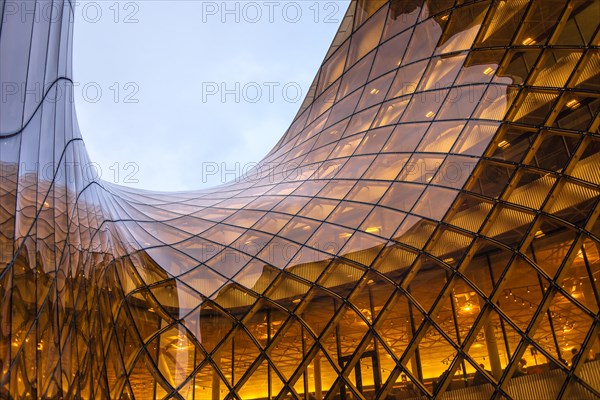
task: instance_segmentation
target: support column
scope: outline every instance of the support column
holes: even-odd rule
[[[220,361],[220,356],[216,355],[213,359],[215,364],[215,368],[212,373],[212,400],[220,400],[220,386],[221,380],[217,371],[220,367],[221,362]]]
[[[596,304],[596,297],[593,288],[594,282],[587,278],[588,283],[582,285],[584,300],[585,300],[584,304]],[[596,356],[597,358],[600,354],[600,341],[597,337],[591,338],[592,344],[591,348]],[[587,353],[584,357],[588,357]],[[593,309],[593,307],[590,308]]]
[[[416,355],[410,359],[411,370],[411,374],[412,372],[413,376],[418,376],[418,370],[419,370],[418,366],[417,359]]]
[[[490,320],[485,323],[484,333],[486,345],[488,352],[488,356],[493,377],[499,380],[502,374],[502,369],[499,354],[498,346],[496,338],[495,331],[494,327]]]
[[[323,398],[322,392],[321,369],[321,365],[320,361],[321,357],[318,353],[314,358],[313,360],[314,380],[315,396],[317,400],[322,400]]]
[[[417,377],[423,383],[423,373],[421,364],[419,348],[417,347],[415,350],[413,357],[411,357],[411,364],[412,372],[413,376]],[[408,302],[409,318],[410,323],[411,341],[416,331],[413,313],[412,308],[412,303]]]

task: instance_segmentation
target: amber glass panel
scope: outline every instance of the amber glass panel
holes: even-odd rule
[[[469,191],[493,198],[498,198],[507,186],[514,171],[514,167],[510,165],[486,161],[482,161],[479,167],[476,171],[467,188]]]
[[[441,36],[443,28],[435,19],[429,19],[418,24],[414,30],[412,38],[407,51],[403,60],[403,64],[408,64],[412,62],[426,58],[431,56]]]
[[[431,296],[431,292],[439,293],[446,283],[447,275],[447,270],[435,261],[427,257],[424,256],[419,258],[413,268],[418,268],[418,274],[410,281],[408,290],[411,295],[416,299],[419,304],[425,311],[429,311],[436,300],[436,296]],[[424,282],[429,282],[429,285],[423,285]]]
[[[430,121],[434,119],[446,97],[449,92],[446,90],[436,90],[436,91],[417,93],[413,96],[400,122],[407,122]]]
[[[423,155],[415,154],[408,162],[399,177],[399,180],[409,182],[413,182],[421,184],[426,184],[430,182],[439,169],[444,160],[444,156],[428,155]]]
[[[378,45],[380,40],[387,14],[387,6],[381,9],[374,15],[362,26],[357,30],[352,39],[352,45],[350,48],[348,59],[348,65],[353,65],[358,60]]]
[[[457,137],[462,130],[464,126],[463,124],[454,122],[440,122],[431,125],[427,133],[423,138],[417,149],[418,152],[433,152],[448,153],[454,144]]]
[[[375,51],[373,51],[349,69],[344,75],[342,79],[338,96],[340,100],[348,94],[359,88],[366,83],[368,76],[368,72],[373,62],[375,55]]]
[[[356,185],[348,195],[347,200],[357,201],[364,202],[371,202],[373,203],[379,201],[384,194],[387,190],[390,185],[390,183],[365,180],[357,183]]]
[[[458,54],[458,55],[447,57],[439,57],[433,58],[430,62],[427,70],[424,74],[418,89],[421,91],[441,88],[451,86],[464,63],[467,54]]]
[[[361,154],[376,153],[380,152],[382,148],[387,141],[393,131],[393,127],[385,127],[387,128],[376,129],[369,131],[365,136],[361,144],[357,150],[356,149],[356,154]]]
[[[549,38],[565,6],[564,2],[556,0],[542,1],[538,0],[533,2],[530,7],[520,28],[520,32],[515,39],[513,43],[516,45],[530,45],[545,44]],[[543,18],[539,17],[543,14]]]
[[[410,211],[425,188],[421,185],[408,183],[393,183],[389,191],[381,202],[380,204],[403,211]]]
[[[377,115],[374,122],[373,127],[379,127],[396,124],[404,112],[409,101],[410,98],[404,97],[398,99],[389,101],[383,104]]]
[[[417,123],[415,124],[401,124],[396,127],[390,139],[383,149],[384,152],[413,152],[429,126],[429,123]]]
[[[413,93],[416,89],[427,66],[427,61],[420,61],[400,68],[392,85],[389,93],[388,98],[393,98]]]
[[[414,25],[418,17],[421,12],[421,8],[424,2],[423,0],[418,0],[413,2],[396,1],[392,1],[390,5],[390,10],[384,33],[384,39],[387,39],[404,30]]]
[[[373,78],[380,76],[389,71],[398,67],[401,63],[402,57],[407,46],[410,36],[410,32],[404,32],[381,45],[378,49],[376,58],[375,59],[370,76]]]
[[[459,192],[449,189],[433,187],[428,187],[421,197],[418,204],[414,208],[412,212],[418,215],[437,220],[441,220],[445,214],[447,209],[454,200],[458,193]]]
[[[557,178],[550,174],[536,171],[523,169],[513,179],[513,188],[506,200],[511,203],[518,204],[530,208],[537,209],[541,208],[554,184]]]
[[[359,102],[357,110],[361,110],[369,107],[375,104],[382,102],[386,95],[394,77],[395,73],[390,73],[366,85],[363,95],[360,102]]]
[[[326,221],[349,227],[355,229],[364,219],[368,213],[372,210],[372,206],[359,203],[344,201],[338,207]]]
[[[373,162],[364,176],[365,179],[371,179],[394,180],[402,169],[408,160],[408,156],[389,154],[391,155],[379,155]]]
[[[500,301],[499,307],[520,329],[524,331],[530,323],[533,313],[541,303],[543,295],[549,287],[548,281],[538,274],[532,266],[527,261],[517,258],[512,263],[507,272],[501,285],[503,297]]]
[[[381,207],[376,207],[366,219],[360,229],[368,233],[382,237],[389,238],[396,230],[400,223],[405,217],[405,213],[398,212]]]
[[[345,64],[346,60],[346,56],[348,49],[348,43],[347,43],[340,48],[339,48],[333,56],[327,61],[322,70],[319,81],[319,87],[316,93],[320,93],[327,87],[332,83],[342,74]]]

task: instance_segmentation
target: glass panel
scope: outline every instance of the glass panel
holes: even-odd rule
[[[479,198],[464,194],[461,194],[458,198],[453,207],[453,212],[446,217],[446,222],[452,225],[474,232],[478,232],[481,226],[486,220],[493,205],[492,203]]]
[[[445,263],[454,268],[458,265],[466,253],[468,248],[473,240],[473,237],[458,232],[447,228],[441,228],[437,238],[429,247],[430,248],[428,252],[432,255],[440,259]]]
[[[600,183],[600,177],[596,176],[592,173],[590,167],[593,162],[598,159],[598,157],[600,146],[600,141],[596,140],[590,140],[584,152],[581,157],[581,160],[578,164],[576,168],[574,168],[571,174],[572,176],[594,184],[599,185]]]
[[[532,241],[527,252],[530,256],[541,269],[551,277],[554,277],[571,248],[576,236],[574,231],[570,228],[552,219],[543,216],[539,221]]]
[[[415,154],[409,161],[403,170],[398,179],[407,182],[414,182],[422,184],[426,184],[429,183],[437,172],[445,158],[444,156],[426,155]]]
[[[326,223],[323,224],[312,237],[308,240],[307,245],[325,252],[336,255],[351,236],[353,232],[347,229]]]
[[[537,0],[532,3],[526,16],[520,27],[520,32],[513,43],[516,45],[541,45],[546,43],[554,29],[553,29],[559,18],[565,6],[564,2],[556,0],[551,0],[545,1]]]
[[[549,287],[549,283],[540,275],[524,260],[520,258],[516,258],[513,262],[504,278],[501,287],[503,289],[504,299],[500,300],[500,307],[521,330],[525,331],[531,322],[532,315],[541,302],[543,295]]]
[[[433,120],[438,112],[441,105],[448,94],[448,90],[437,90],[435,91],[418,93],[414,95],[401,120],[401,122],[406,122],[429,121]]]
[[[471,48],[473,42],[479,31],[482,22],[488,10],[490,4],[489,0],[475,4],[467,5],[453,10],[452,14],[447,26],[445,27],[443,35],[436,50],[436,54],[448,53]]]
[[[375,158],[372,154],[367,156],[357,156],[350,158],[348,162],[344,166],[335,177],[338,179],[357,179],[363,176],[365,172],[369,167]]]
[[[364,273],[363,269],[358,267],[354,264],[348,263],[342,260],[331,263],[327,271],[318,282],[319,286],[329,289],[329,290],[342,298],[347,298],[357,285]]]
[[[535,209],[539,209],[545,201],[557,178],[551,174],[528,170],[521,170],[513,179],[514,188],[506,199],[508,202]]]
[[[394,236],[394,240],[398,241],[414,248],[418,249],[422,249],[431,236],[437,224],[435,224],[416,216],[408,216],[403,222]]]
[[[318,193],[320,197],[335,199],[341,200],[347,195],[350,190],[354,187],[355,183],[354,181],[332,180]]]
[[[425,217],[437,220],[441,220],[458,194],[458,191],[435,187],[429,187],[420,198],[419,202],[415,207],[412,212]]]
[[[469,55],[455,83],[455,86],[459,86],[471,84],[484,83],[488,83],[494,77],[505,54],[504,50],[487,50],[483,51],[472,51]],[[510,79],[506,79],[501,83],[510,84],[514,82]]]
[[[374,203],[378,202],[390,186],[391,183],[364,180],[359,181],[348,195],[346,199],[348,200],[361,202]]]
[[[178,387],[190,375],[193,370],[196,363],[195,357],[196,349],[195,341],[188,336],[185,331],[174,327],[167,330],[160,335],[156,340],[161,342],[161,350],[158,355],[157,364],[162,375],[172,387]]]
[[[403,211],[410,211],[418,199],[425,188],[424,186],[416,184],[404,183],[393,183],[389,191],[381,202],[382,205],[397,209]]]
[[[442,120],[466,119],[470,118],[473,112],[482,98],[486,89],[486,87],[482,85],[471,85],[467,87],[452,88],[449,93],[442,107],[439,112],[437,119]]]
[[[348,94],[365,84],[368,78],[368,72],[372,65],[376,52],[373,51],[349,69],[344,75],[342,79],[338,95],[338,99],[342,99]]]
[[[327,124],[330,125],[336,123],[341,120],[352,115],[355,111],[359,100],[361,96],[361,91],[359,90],[346,97],[342,100],[336,103],[331,112],[327,121]]]
[[[406,214],[381,207],[376,207],[374,209],[361,226],[362,230],[368,233],[386,238],[390,238],[391,236],[396,230],[404,218]]]
[[[383,149],[384,152],[413,152],[423,137],[427,128],[431,125],[428,123],[415,123],[413,124],[401,124],[396,127],[390,139]]]
[[[479,47],[493,47],[491,46],[505,47],[510,44],[512,38],[519,27],[523,15],[527,8],[528,2],[521,0],[509,0],[493,4],[494,8],[487,25],[484,29],[484,33],[480,37],[476,46]]]
[[[361,110],[382,102],[387,94],[395,74],[394,73],[390,73],[366,85],[362,98],[358,105],[357,110]]]
[[[439,295],[446,282],[447,276],[447,269],[443,267],[431,258],[422,255],[413,267],[413,272],[418,271],[409,283],[408,292],[417,300],[419,304],[425,311],[429,311]],[[432,292],[437,294],[432,296]]]
[[[543,59],[540,63],[541,72],[536,76],[532,84],[537,86],[554,87],[563,87],[567,81],[575,65],[581,56],[581,52],[570,50],[549,50],[544,53]]]
[[[348,41],[344,45],[337,49],[336,53],[330,58],[322,68],[317,91],[317,94],[319,94],[327,87],[337,79],[342,73],[344,69],[347,54],[348,50]]]
[[[307,217],[319,220],[325,220],[328,216],[339,203],[339,201],[329,200],[313,200],[307,204],[307,205],[299,214]]]
[[[365,218],[367,214],[371,211],[373,207],[368,205],[346,201],[343,201],[335,211],[330,216],[327,221],[337,224],[346,226],[355,229]]]
[[[344,136],[349,136],[354,134],[360,132],[368,130],[371,126],[377,113],[379,108],[377,105],[368,109],[353,115]]]
[[[348,66],[352,65],[379,44],[384,24],[387,14],[387,7],[381,9],[373,16],[361,27],[354,34],[352,38],[352,45],[350,48],[348,59]]]
[[[453,122],[437,122],[439,123],[432,124],[427,133],[419,145],[417,151],[420,152],[435,152],[446,153],[450,151],[457,137],[463,129],[464,124]]]
[[[377,256],[379,252],[385,243],[385,241],[376,237],[359,232],[356,232],[344,247],[340,254],[345,258],[356,262],[366,267],[370,266],[373,261]]]
[[[398,67],[401,63],[402,57],[407,47],[411,32],[407,31],[393,38],[380,46],[377,51],[377,55],[370,74],[371,79],[380,76],[389,71]]]
[[[383,341],[391,352],[396,358],[400,358],[411,341],[416,330],[424,319],[422,314],[410,305],[409,301],[404,295],[396,294],[393,298],[389,307],[385,309],[384,314],[382,314],[380,325],[380,335]]]
[[[597,244],[589,238],[585,238],[580,248],[574,249],[575,255],[570,264],[565,265],[566,270],[564,276],[565,288],[569,289],[567,292],[572,299],[576,299],[583,307],[585,307],[593,313],[597,312],[599,307],[598,296],[599,290],[597,277],[600,273],[596,268],[599,262]]]
[[[482,161],[479,167],[475,172],[471,181],[466,190],[492,198],[498,198],[506,188],[514,171],[514,166],[487,161]]]
[[[523,240],[527,232],[530,228],[530,225],[534,218],[533,214],[528,213],[507,207],[503,207],[500,211],[494,223],[488,221],[489,229],[486,234],[510,246],[516,246]]]
[[[460,70],[466,57],[466,54],[459,54],[454,56],[444,57],[436,57],[431,60],[427,71],[424,75],[419,86],[419,91],[444,88],[445,87],[451,86]]]
[[[422,330],[424,331],[423,336],[417,346],[418,355],[414,354],[412,359],[403,364],[405,368],[419,360],[421,365],[421,374],[420,382],[432,393],[438,392],[441,388],[443,383],[446,378],[447,370],[457,354],[456,350],[446,338],[434,327],[423,324]]]
[[[546,119],[550,112],[558,95],[557,93],[549,92],[540,92],[528,91],[523,96],[521,105],[517,110],[516,114],[511,119],[512,121],[531,125],[541,125],[545,123]]]
[[[382,252],[374,267],[378,271],[387,275],[395,281],[401,281],[403,276],[408,273],[408,269],[413,263],[417,256],[415,252],[406,249],[397,245],[392,245],[385,248]]]
[[[373,127],[379,127],[387,125],[391,125],[396,124],[401,116],[404,112],[408,103],[409,99],[407,98],[400,98],[400,99],[388,101],[383,104],[374,122]]]
[[[371,165],[368,171],[364,174],[364,178],[367,179],[395,180],[401,170],[404,166],[408,159],[408,156],[396,155],[391,154],[389,155],[384,154],[378,156]]]
[[[452,156],[448,156],[431,182],[433,184],[451,187],[457,189],[459,189],[463,187],[467,180],[472,174],[476,166],[477,160],[472,158],[450,155]]]
[[[328,158],[337,158],[346,157],[352,155],[357,146],[361,143],[362,137],[355,136],[348,138],[339,141],[335,149]],[[340,160],[341,163],[346,160]]]
[[[287,216],[276,212],[272,212],[265,215],[254,227],[254,229],[260,230],[265,232],[274,234],[278,232],[291,218],[291,216]]]
[[[524,392],[527,393],[536,392],[541,398],[557,398],[566,378],[566,374],[553,361],[548,365],[543,366],[534,364],[536,357],[530,356],[538,351],[532,346],[528,346],[524,354],[528,355],[521,358],[517,369],[508,383],[507,388],[507,394],[514,396]]]
[[[384,39],[387,39],[415,24],[419,15],[421,12],[421,8],[424,1],[407,2],[396,0],[391,2],[390,7],[390,11],[384,32]]]
[[[389,99],[410,94],[416,91],[416,89],[427,66],[428,61],[426,60],[401,67],[398,71],[389,93],[388,98]]]
[[[386,127],[369,131],[365,136],[362,143],[356,151],[356,154],[360,154],[379,153],[384,145],[387,141],[391,134],[394,128],[392,127]]]
[[[431,56],[441,36],[446,21],[433,19],[429,19],[416,26],[410,44],[403,60],[403,64],[406,65],[412,62],[426,58]]]

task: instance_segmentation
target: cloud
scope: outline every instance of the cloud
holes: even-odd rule
[[[74,54],[74,74],[81,87],[90,82],[102,88],[102,98],[97,102],[86,101],[85,93],[76,89],[76,102],[82,133],[92,160],[101,164],[104,178],[114,178],[114,169],[121,168],[117,183],[157,190],[182,190],[206,187],[221,181],[202,179],[201,172],[204,162],[224,163],[231,166],[260,160],[284,133],[303,100],[289,101],[280,90],[286,84],[299,85],[305,94],[337,28],[337,24],[315,21],[308,4],[303,4],[303,18],[296,23],[290,23],[276,13],[272,24],[266,17],[256,23],[250,23],[243,14],[237,24],[231,14],[223,24],[219,15],[210,17],[202,24],[204,2],[153,2],[137,2],[136,23],[123,23],[126,2],[119,3],[121,8],[118,21],[107,3],[100,20],[92,24],[76,11]],[[128,163],[136,164],[135,181],[123,181],[123,166]],[[219,92],[203,99],[206,84],[218,86]],[[340,2],[338,18],[342,18],[348,2]],[[262,89],[261,96],[256,100],[257,89]]]

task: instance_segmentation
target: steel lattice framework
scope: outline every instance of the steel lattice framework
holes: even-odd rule
[[[2,85],[0,125],[0,398],[137,398],[231,399],[298,398],[592,399],[600,397],[600,367],[590,354],[598,351],[600,275],[598,205],[600,186],[600,2],[596,0],[353,0],[301,108],[283,137],[253,171],[241,178],[209,190],[169,193],[137,190],[90,178],[81,167],[90,164],[68,94],[73,90],[71,59],[74,7],[63,0],[29,0],[30,9],[51,6],[52,19],[15,12],[12,2],[0,2],[0,78]]]

